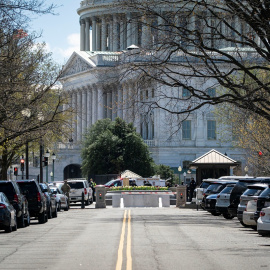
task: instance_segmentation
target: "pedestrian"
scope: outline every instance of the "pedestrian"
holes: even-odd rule
[[[89,184],[89,187],[91,187],[93,194],[92,192],[93,200],[94,202],[95,200],[95,188],[96,184],[91,177]]]
[[[70,204],[69,198],[69,195],[71,187],[70,186],[67,182],[67,180],[64,180],[64,183],[61,187],[61,189],[67,197],[68,199],[68,208]]]
[[[191,203],[194,191],[196,188],[196,183],[194,179],[195,178],[191,178],[191,181],[189,187],[189,200]]]

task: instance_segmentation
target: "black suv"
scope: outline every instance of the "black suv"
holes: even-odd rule
[[[47,220],[47,213],[46,200],[45,196],[41,190],[40,186],[36,180],[17,180],[17,182],[23,193],[26,197],[28,201],[28,206],[31,218],[32,217],[38,218],[39,223],[45,223]]]
[[[47,215],[50,220],[53,217],[57,217],[57,203],[55,194],[53,194],[53,193],[49,187],[48,184],[44,183],[39,183],[40,187],[46,198],[47,204]]]
[[[0,181],[0,192],[3,192],[13,206],[16,211],[16,214],[17,224],[19,228],[22,228],[30,225],[30,215],[28,209],[28,202],[26,198],[15,181]]]
[[[258,196],[257,201],[257,209],[255,213],[254,214],[254,218],[256,222],[260,216],[260,210],[261,212],[262,208],[265,208],[269,206],[270,206],[270,185]]]

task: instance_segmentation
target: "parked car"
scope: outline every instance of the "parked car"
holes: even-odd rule
[[[202,208],[201,202],[202,204],[203,195],[206,190],[212,182],[217,181],[217,179],[204,179],[199,187],[195,189],[195,194],[197,209],[197,211],[199,206],[201,206]]]
[[[257,230],[259,234],[263,236],[270,235],[270,207],[266,207],[268,208],[263,208],[260,213],[260,216],[257,222]]]
[[[18,180],[15,182],[17,182],[24,195],[26,196],[28,203],[28,207],[31,218],[32,217],[38,218],[39,223],[43,223],[47,222],[47,213],[46,198],[41,189],[37,181],[35,180]]]
[[[12,232],[12,230],[14,231],[18,230],[17,229],[16,210],[15,209],[9,201],[5,194],[2,192],[0,192],[0,229],[3,230],[8,233]]]
[[[17,223],[18,228],[22,228],[30,225],[30,216],[28,208],[28,202],[25,196],[20,189],[18,185],[15,181],[0,181],[0,192],[3,192],[6,196],[11,204],[12,204],[16,211],[16,215]]]
[[[212,211],[210,212],[214,214],[216,213],[215,205],[216,201],[216,197],[228,184],[233,184],[237,182],[232,180],[227,181],[221,180],[217,180],[213,182],[212,182],[205,191],[203,195],[202,203],[201,204],[203,209],[207,210],[211,210],[208,212]],[[216,195],[214,198],[212,197],[208,199],[210,200],[214,199],[214,205],[210,204],[210,201],[206,202],[206,199],[209,195],[213,195],[211,194],[216,194]],[[215,207],[212,209],[213,205]]]
[[[240,222],[243,226],[245,226],[250,225],[243,222],[243,213],[245,210],[249,201],[254,200],[256,199],[256,203],[258,197],[268,186],[267,184],[257,183],[256,184],[248,185],[246,190],[244,192],[240,197],[240,199],[237,210],[237,217]],[[256,206],[253,212],[253,214],[256,210]],[[247,214],[246,213],[246,218],[248,218]],[[253,215],[252,215],[253,217],[255,216]],[[248,222],[247,219],[246,222]],[[250,207],[251,209],[251,204]],[[256,221],[255,224],[256,226]]]
[[[56,197],[57,205],[57,211],[61,211],[61,209],[65,209],[63,210],[68,211],[69,208],[68,203],[68,197],[64,194],[62,190],[57,187],[58,186],[49,185],[50,188],[53,193]]]
[[[73,179],[68,179],[68,181],[67,181],[71,188],[69,196],[70,202],[70,203],[74,203],[81,202],[82,200],[82,193],[84,194],[83,197],[84,197],[85,205],[89,205],[89,204],[93,203],[93,194],[92,190],[89,186],[89,184],[87,180],[85,179],[77,179],[71,180]]]
[[[253,228],[254,229],[256,229],[257,225],[257,224],[254,218],[254,214],[257,208],[257,199],[251,199],[253,200],[249,200],[244,211],[243,210],[242,221],[246,226],[249,226]]]
[[[46,198],[47,206],[47,215],[48,219],[54,218],[57,217],[57,205],[56,196],[51,190],[48,184],[46,183],[39,183],[40,187]]]
[[[256,222],[260,216],[260,213],[262,209],[270,206],[270,184],[259,196],[257,199],[257,209],[255,213],[254,214],[254,218]]]
[[[243,179],[239,179],[237,183],[234,187],[231,192],[230,199],[230,204],[228,208],[228,213],[232,216],[237,216],[237,211],[240,200],[241,195],[245,192],[248,187],[248,185],[250,185],[263,182],[262,181],[262,179],[250,178],[241,178]]]
[[[222,214],[225,219],[231,219],[235,217],[231,215],[230,215],[228,211],[228,207],[230,204],[230,196],[231,192],[235,185],[236,184],[229,184],[217,195],[216,202],[216,206],[215,204],[216,211]]]

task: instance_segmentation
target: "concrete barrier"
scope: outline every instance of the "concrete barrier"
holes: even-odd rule
[[[170,207],[170,197],[173,193],[170,191],[123,191],[119,192],[107,192],[106,196],[111,197],[112,197],[112,207]]]

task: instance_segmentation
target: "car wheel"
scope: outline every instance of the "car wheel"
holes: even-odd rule
[[[50,205],[47,213],[48,220],[49,219],[53,218],[52,217],[52,208]]]
[[[38,219],[39,223],[42,224],[46,222],[46,215],[44,210],[43,212],[39,214]]]
[[[228,213],[224,213],[223,216],[225,219],[232,219],[235,217],[233,216]]]
[[[60,212],[61,210],[61,203],[60,201],[57,205],[57,211]]]
[[[87,207],[90,203],[88,198],[85,202],[85,204]]]
[[[27,211],[27,215],[25,221],[25,226],[29,226],[30,224],[30,219],[31,221],[29,211]]]
[[[52,214],[52,217],[55,218],[57,217],[57,205],[55,206],[55,210]]]
[[[242,222],[244,221],[240,221],[241,225],[245,227],[250,227],[244,223]]]
[[[17,219],[18,223],[17,221],[18,228],[24,228],[25,226],[24,216],[22,212],[21,216]]]
[[[17,220],[15,216],[14,220],[15,224],[12,228],[12,231],[17,231]]]

